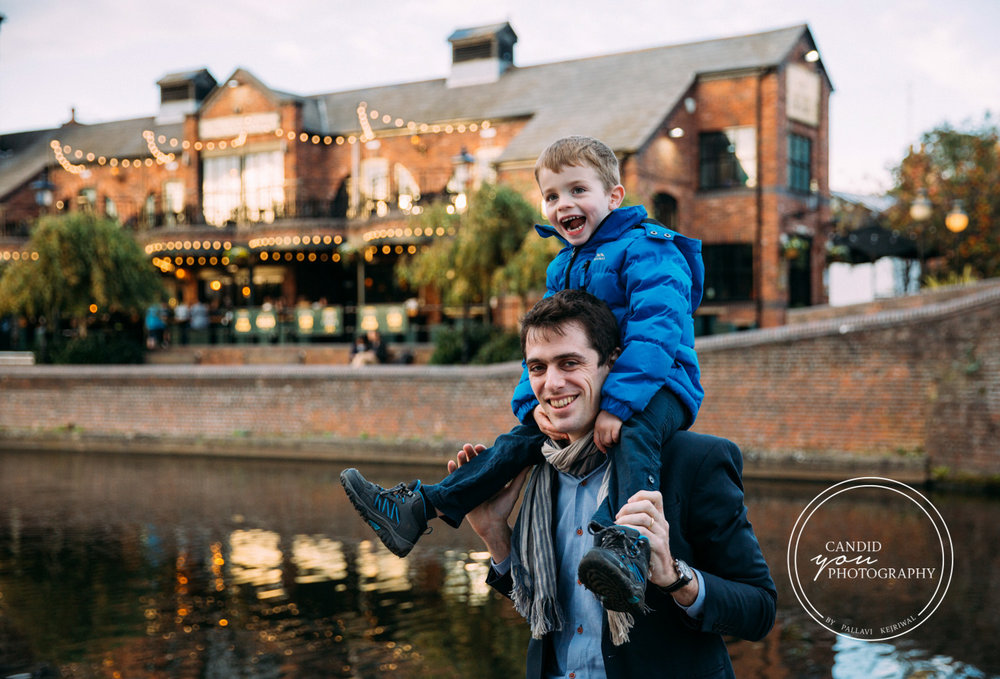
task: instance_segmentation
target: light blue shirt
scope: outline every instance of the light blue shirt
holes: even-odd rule
[[[596,597],[578,581],[577,572],[580,561],[593,545],[594,537],[587,531],[587,526],[598,505],[598,493],[607,462],[582,479],[560,472],[555,512],[555,546],[557,561],[557,594],[564,616],[562,629],[552,633],[555,665],[549,668],[546,676],[551,679],[601,679],[606,677],[601,647],[604,612]],[[691,618],[699,618],[703,607],[706,588],[701,574],[695,570],[699,585],[698,597],[690,607],[682,607]],[[502,574],[510,570],[510,558],[499,564],[494,564],[495,570]]]

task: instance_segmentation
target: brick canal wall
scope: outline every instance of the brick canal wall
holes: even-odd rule
[[[803,323],[780,328],[700,339],[698,346],[707,396],[695,429],[731,438],[744,450],[749,470],[772,476],[808,476],[820,468],[839,479],[855,470],[916,478],[932,469],[952,475],[1000,476],[1000,284],[973,287],[968,294],[911,307]],[[284,455],[291,451],[333,457],[348,446],[355,456],[383,455],[394,460],[438,460],[459,441],[486,441],[515,424],[507,403],[520,366],[508,364],[486,367],[381,366],[362,369],[324,365],[174,365],[66,367],[54,366],[0,367],[0,446],[87,446],[110,449],[156,448],[213,454]]]

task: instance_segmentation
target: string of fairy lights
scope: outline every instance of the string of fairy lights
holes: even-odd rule
[[[212,152],[240,148],[247,143],[249,134],[245,128],[236,136],[226,139],[192,141],[162,134],[147,129],[140,132],[149,156],[142,157],[102,154],[73,146],[58,138],[51,140],[49,145],[57,163],[67,174],[82,175],[93,167],[108,168],[117,171],[175,165],[180,153],[191,150]],[[403,135],[444,135],[474,133],[491,129],[494,124],[490,120],[438,123],[427,123],[410,120],[368,107],[367,102],[362,101],[355,107],[360,130],[358,134],[324,135],[297,130],[273,129],[274,138],[326,147],[371,143],[379,137]],[[154,264],[166,271],[182,266],[228,264],[229,257],[218,252],[230,250],[231,244],[217,241],[169,241],[149,244],[145,249],[147,254],[154,257]],[[257,251],[262,261],[296,258],[300,261],[331,258],[335,262],[342,258],[338,252],[328,255],[311,252],[288,253],[268,252],[267,248],[296,247],[314,245],[341,245],[342,237],[325,235],[288,237],[267,237],[252,239],[248,244],[251,249]],[[383,228],[363,233],[364,242],[400,238],[445,236],[454,231],[438,227],[416,228]],[[370,245],[362,253],[369,262],[376,253],[413,254],[417,248],[412,244],[384,244],[380,246]],[[2,251],[0,261],[7,262],[39,257],[37,253],[26,251]]]
[[[76,148],[55,138],[49,143],[58,164],[68,173],[80,175],[93,165],[115,168],[150,168],[156,165],[168,165],[176,161],[178,152],[190,150],[199,151],[222,151],[246,145],[248,134],[244,128],[235,138],[218,140],[200,141],[179,140],[147,129],[141,133],[150,157],[116,157]],[[359,135],[322,135],[303,131],[275,129],[272,134],[277,138],[325,146],[340,146],[374,141],[381,134],[403,132],[411,134],[461,134],[490,129],[493,125],[489,119],[476,122],[424,123],[393,116],[375,109],[369,110],[367,102],[359,102],[356,111],[361,130]],[[380,122],[390,128],[377,131],[372,127],[372,122]]]

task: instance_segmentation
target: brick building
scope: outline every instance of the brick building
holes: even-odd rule
[[[508,23],[453,32],[451,73],[440,79],[307,96],[285,93],[240,68],[219,83],[207,70],[170,74],[160,80],[161,108],[154,117],[87,125],[71,120],[60,128],[0,135],[0,264],[25,256],[29,223],[42,212],[89,210],[116,218],[133,231],[177,299],[257,309],[266,302],[319,302],[332,313],[327,331],[340,333],[366,323],[353,312],[365,310],[383,327],[397,328],[401,316],[419,314],[434,302],[425,292],[401,289],[391,273],[397,259],[449,234],[442,229],[416,229],[411,217],[438,200],[461,212],[468,192],[483,182],[507,183],[537,202],[532,173],[534,159],[549,142],[571,133],[600,137],[619,153],[628,202],[643,203],[652,215],[674,229],[703,240],[707,274],[705,302],[699,312],[701,331],[781,325],[788,307],[825,302],[822,274],[830,225],[828,171],[828,102],[832,87],[807,26],[525,67],[515,65],[516,34]]]

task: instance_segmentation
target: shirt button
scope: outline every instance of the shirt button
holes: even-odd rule
[[[577,632],[578,634],[582,634],[583,632],[583,627],[582,625],[577,628]]]
[[[582,480],[580,485],[582,486],[586,486],[587,485],[587,481],[586,480]]]
[[[583,534],[582,528],[577,528],[576,533],[578,536]]]
[[[570,679],[575,679],[576,676],[575,672],[570,672],[568,676],[569,678]]]

